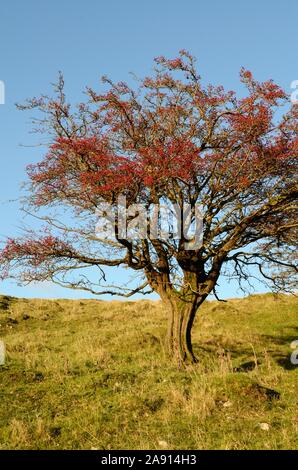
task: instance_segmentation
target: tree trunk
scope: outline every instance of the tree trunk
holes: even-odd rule
[[[196,313],[198,306],[198,302],[185,303],[187,302],[177,302],[171,302],[170,311],[171,309],[167,340],[169,353],[178,365],[180,367],[187,363],[190,364],[197,362],[196,358],[193,351],[191,337],[191,332]]]

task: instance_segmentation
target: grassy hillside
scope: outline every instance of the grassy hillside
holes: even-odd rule
[[[0,367],[0,449],[7,449],[283,449],[298,449],[298,367],[292,366],[289,360],[291,341],[298,339],[298,298],[284,296],[260,295],[241,299],[234,299],[225,303],[207,302],[197,319],[194,329],[195,350],[200,360],[199,364],[184,371],[177,370],[166,362],[162,341],[166,328],[166,315],[158,301],[119,302],[50,300],[31,300],[0,297],[0,338],[5,341],[7,349],[7,365]]]

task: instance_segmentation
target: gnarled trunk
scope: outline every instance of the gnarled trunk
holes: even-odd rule
[[[191,364],[197,362],[196,358],[193,351],[191,336],[191,331],[199,303],[197,301],[189,302],[171,301],[169,307],[170,311],[169,328],[168,326],[167,342],[169,354],[180,367],[184,364]]]
[[[197,362],[193,349],[191,335],[193,325],[198,308],[204,302],[214,285],[216,281],[206,282],[206,277],[204,272],[196,273],[184,270],[183,288],[175,290],[169,281],[168,275],[163,275],[159,273],[149,271],[146,273],[149,284],[160,296],[163,303],[169,314],[169,320],[167,338],[167,348],[170,359],[174,360],[179,368],[186,364],[192,364]]]

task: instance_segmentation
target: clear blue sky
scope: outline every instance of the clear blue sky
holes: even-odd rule
[[[20,183],[25,177],[24,169],[27,164],[41,157],[41,149],[21,146],[33,144],[37,139],[30,134],[29,114],[16,111],[14,103],[39,94],[50,92],[50,83],[56,80],[58,69],[64,72],[68,94],[75,102],[81,99],[81,92],[85,85],[97,86],[101,75],[106,74],[116,80],[129,80],[129,72],[133,71],[139,76],[150,73],[153,58],[159,55],[176,56],[179,49],[187,49],[198,58],[200,72],[205,81],[221,84],[230,89],[239,90],[238,72],[241,66],[249,68],[259,80],[272,78],[290,92],[290,83],[298,77],[297,53],[298,40],[297,36],[298,0],[285,0],[281,1],[259,0],[242,1],[238,0],[153,0],[146,2],[134,0],[86,0],[82,1],[72,0],[2,0],[0,8],[0,79],[6,84],[6,105],[0,105],[0,156],[1,160],[0,209],[0,237],[18,235],[21,214],[18,210],[18,203],[6,202],[20,197]],[[43,286],[19,287],[9,281],[0,284],[0,293],[23,296],[58,297],[85,297],[83,295],[47,285]],[[227,297],[239,295],[234,286],[223,284],[220,291]]]

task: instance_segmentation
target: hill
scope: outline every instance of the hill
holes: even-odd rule
[[[298,420],[297,397],[298,367],[290,364],[291,341],[298,339],[297,315],[298,300],[292,296],[252,295],[243,299],[231,299],[227,303],[207,302],[198,316],[194,328],[195,351],[201,362],[185,370],[178,370],[166,360],[162,340],[166,330],[166,314],[158,301],[108,302],[93,300],[31,300],[0,296],[0,338],[6,343],[7,355],[5,366],[0,366],[1,395],[0,406],[0,449],[254,449],[298,449]]]

